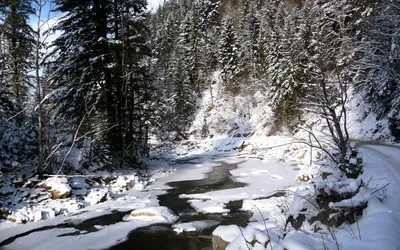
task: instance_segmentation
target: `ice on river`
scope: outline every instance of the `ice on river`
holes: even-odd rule
[[[228,203],[229,201],[254,199],[264,197],[291,186],[299,184],[295,179],[299,171],[298,166],[294,164],[284,163],[277,160],[264,160],[253,158],[250,159],[242,159],[243,163],[239,163],[238,168],[231,171],[234,179],[240,182],[248,184],[247,186],[233,189],[222,190],[198,194],[181,194],[181,198],[193,199],[191,205],[196,208],[196,202],[200,199],[211,200],[215,202],[219,202],[220,206],[222,207],[224,203]],[[199,207],[199,211],[204,207]]]
[[[18,237],[2,245],[7,249],[47,249],[51,246],[57,245],[58,250],[67,249],[103,249],[116,244],[126,239],[127,235],[136,228],[148,226],[155,223],[174,223],[177,218],[167,208],[157,207],[157,196],[166,192],[168,182],[185,180],[202,179],[213,167],[218,168],[222,161],[230,163],[239,163],[238,168],[231,171],[232,176],[235,180],[249,184],[245,187],[209,192],[186,196],[182,194],[182,198],[189,196],[191,205],[201,213],[221,213],[230,212],[224,207],[227,202],[235,200],[250,200],[268,195],[288,186],[294,185],[298,169],[291,165],[272,160],[250,159],[244,158],[230,157],[212,160],[206,157],[202,163],[187,163],[176,165],[175,174],[154,182],[143,190],[131,190],[117,199],[108,201],[79,210],[76,215],[64,216],[36,223],[31,223],[7,229],[0,229],[0,245],[6,240],[18,235],[24,234],[24,236]],[[129,215],[123,220],[114,224],[94,227],[95,231],[78,230],[72,226],[88,219],[111,213],[115,210],[128,212],[134,210],[137,216]],[[203,221],[179,224],[174,226],[176,231],[189,231],[194,230],[198,231],[215,224]],[[56,226],[65,223],[71,223],[64,228],[57,228]],[[50,229],[42,230],[47,226],[55,226]]]

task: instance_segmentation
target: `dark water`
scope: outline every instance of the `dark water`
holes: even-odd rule
[[[242,201],[234,201],[226,204],[226,208],[231,209],[230,213],[226,215],[218,214],[207,214],[197,213],[190,205],[186,199],[180,199],[178,195],[185,194],[193,194],[235,188],[246,186],[246,184],[234,181],[231,177],[230,171],[237,168],[237,164],[229,164],[220,162],[220,166],[214,167],[212,171],[208,173],[206,178],[201,180],[183,181],[167,183],[174,188],[169,190],[166,194],[159,196],[160,205],[168,207],[181,217],[177,223],[182,223],[203,220],[212,220],[217,221],[222,225],[235,224],[241,226],[246,226],[252,214],[239,210],[242,206]],[[178,234],[172,230],[170,225],[154,225],[152,226],[138,229],[131,232],[128,236],[128,240],[109,249],[112,250],[126,250],[130,249],[139,250],[201,250],[212,249],[211,234],[216,226],[211,227],[206,229],[201,232],[185,232]]]
[[[168,190],[166,194],[159,196],[160,205],[165,206],[174,211],[180,218],[178,223],[209,220],[213,221],[212,225],[200,232],[186,232],[178,234],[172,230],[171,225],[153,225],[149,227],[141,228],[132,231],[128,236],[128,240],[112,247],[111,250],[125,250],[129,249],[142,250],[201,250],[212,249],[211,236],[212,231],[219,225],[227,225],[234,224],[245,227],[252,214],[239,210],[242,206],[242,201],[235,201],[229,202],[226,206],[231,212],[225,215],[219,214],[209,214],[197,213],[189,204],[186,199],[180,199],[178,195],[185,194],[191,194],[243,187],[246,183],[235,182],[231,177],[230,171],[237,168],[237,164],[228,164],[223,162],[219,162],[219,166],[214,167],[212,171],[202,180],[183,181],[167,183],[173,188]],[[36,232],[51,230],[58,228],[76,228],[76,232],[60,235],[58,237],[79,235],[99,231],[94,225],[106,226],[115,224],[122,221],[123,217],[130,212],[126,212],[112,211],[112,213],[89,219],[80,221],[66,221],[62,224],[37,228],[14,236],[0,243],[0,249],[2,249],[20,238]],[[186,159],[179,164],[193,164],[200,159]]]

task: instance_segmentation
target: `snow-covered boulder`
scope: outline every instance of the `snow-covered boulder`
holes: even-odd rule
[[[53,199],[63,199],[68,198],[71,194],[72,189],[71,188],[68,183],[68,179],[66,178],[51,177],[42,182],[38,184],[39,187],[44,188],[48,190],[50,190]]]
[[[230,242],[234,241],[237,237],[241,235],[241,228],[235,225],[229,225],[227,226],[220,226],[215,229],[212,234],[213,236],[212,243],[213,241],[213,248],[219,250],[224,250],[228,246]]]
[[[270,235],[274,236],[274,232],[263,231],[259,229],[252,226],[249,226],[245,228],[242,228],[235,225],[229,225],[227,226],[220,226],[215,229],[212,234],[213,236],[212,241],[214,250],[220,250],[251,249],[265,249],[265,246],[269,243],[271,247],[276,243],[271,242]]]
[[[181,223],[172,225],[173,230],[178,233],[187,232],[198,231],[202,231],[210,229],[215,227],[219,225],[220,223],[219,221],[213,220],[205,220],[201,221],[194,221],[185,223]]]
[[[143,190],[146,186],[149,183],[145,180],[136,175],[126,175],[124,176],[119,176],[113,184],[112,183],[113,190],[123,190],[123,191],[132,189],[137,190]]]
[[[178,220],[178,216],[177,216],[169,209],[166,207],[160,206],[158,207],[151,207],[140,209],[135,210],[130,213],[130,215],[124,217],[124,221],[144,221],[154,223],[164,223],[171,224]]]
[[[214,250],[225,250],[229,244],[229,242],[224,241],[220,236],[214,235],[213,234],[212,241],[212,245]]]
[[[97,203],[105,202],[107,199],[109,191],[107,188],[95,188],[90,191],[90,193],[85,197],[85,201],[92,205],[99,204]]]

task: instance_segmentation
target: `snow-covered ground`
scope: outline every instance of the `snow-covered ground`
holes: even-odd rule
[[[198,208],[200,211],[206,209],[198,205],[199,202],[207,203],[208,200],[219,202],[222,204],[237,200],[250,200],[268,196],[294,185],[299,185],[295,180],[299,170],[297,164],[290,164],[280,163],[276,160],[245,159],[237,158],[234,161],[244,161],[239,164],[237,169],[231,171],[231,173],[236,180],[248,184],[247,186],[239,188],[216,191],[206,193],[189,195],[183,194],[179,197],[193,199],[189,201],[193,207]],[[215,203],[210,205],[215,207]],[[227,162],[233,162],[228,159]]]
[[[168,182],[203,179],[214,167],[218,167],[222,162],[238,164],[238,168],[230,172],[235,181],[248,184],[244,187],[193,194],[181,193],[180,198],[185,198],[195,210],[201,213],[228,213],[227,202],[243,199],[243,210],[252,212],[248,227],[242,228],[233,225],[220,228],[213,233],[231,243],[228,249],[337,249],[336,241],[341,249],[400,249],[400,166],[400,151],[397,147],[361,143],[372,139],[392,143],[385,120],[377,122],[375,116],[369,112],[360,97],[355,96],[350,103],[348,126],[352,138],[360,142],[360,153],[364,159],[365,170],[362,176],[351,184],[360,183],[361,179],[369,185],[365,193],[368,206],[358,223],[340,227],[331,234],[321,233],[310,234],[310,228],[303,228],[307,233],[285,229],[287,216],[295,193],[307,192],[308,181],[319,176],[328,157],[322,150],[314,149],[300,142],[309,136],[305,132],[297,131],[294,136],[284,132],[271,137],[272,114],[265,93],[248,91],[236,97],[222,92],[218,71],[211,89],[204,92],[199,102],[195,121],[190,129],[190,141],[171,142],[152,140],[153,149],[151,153],[150,169],[145,177],[135,172],[104,174],[100,181],[88,184],[84,178],[50,178],[34,188],[23,187],[15,189],[10,178],[2,184],[0,191],[8,200],[2,204],[13,211],[9,218],[24,225],[8,221],[0,221],[0,245],[8,249],[48,249],[55,245],[62,249],[103,249],[126,239],[128,233],[136,228],[158,223],[175,223],[178,218],[167,209],[159,207],[157,197],[169,189]],[[195,231],[216,226],[218,222],[210,220],[173,224],[175,232]],[[314,126],[312,131],[326,139],[326,129],[316,116],[305,116],[308,126]],[[90,229],[82,228],[81,223],[104,216],[113,218],[114,214],[123,214],[106,226],[95,222]],[[65,199],[50,199],[56,195],[69,196]],[[375,190],[388,184],[387,188],[371,195]],[[206,139],[199,139],[205,130],[208,135]],[[246,246],[244,239],[248,242],[257,241],[254,245]],[[110,179],[110,184],[101,182]],[[330,143],[322,141],[324,147]]]
[[[218,230],[214,233],[228,240],[231,244],[228,249],[249,249],[244,245],[243,236],[248,240],[256,239],[258,243],[248,247],[255,249],[268,249],[272,246],[276,249],[336,249],[336,241],[328,234],[307,234],[296,231],[290,231],[284,240],[280,239],[283,234],[287,215],[281,212],[288,209],[290,201],[285,193],[295,192],[302,185],[296,178],[303,176],[317,176],[320,171],[317,164],[324,159],[316,151],[310,152],[306,146],[291,143],[292,137],[269,137],[267,138],[244,138],[196,141],[179,146],[186,156],[177,159],[178,164],[163,165],[164,172],[156,172],[154,179],[141,189],[132,189],[119,193],[113,198],[97,204],[78,209],[70,213],[45,220],[21,225],[9,222],[2,222],[0,232],[0,245],[8,239],[19,236],[3,245],[7,249],[47,249],[51,246],[59,245],[61,249],[101,249],[115,244],[126,238],[129,232],[136,228],[161,222],[172,224],[179,218],[167,209],[158,207],[157,196],[166,192],[168,188],[166,182],[199,179],[204,178],[206,173],[223,162],[230,163],[238,163],[238,168],[231,171],[232,178],[249,185],[239,188],[194,194],[182,194],[181,198],[189,198],[190,205],[199,212],[208,213],[227,213],[226,204],[234,200],[243,200],[243,210],[254,212],[246,229],[233,226]],[[333,232],[341,249],[398,249],[400,245],[400,202],[400,148],[389,146],[362,144],[360,150],[364,159],[365,171],[361,177],[371,190],[376,190],[390,183],[385,189],[370,195],[368,206],[358,224],[342,226]],[[116,211],[129,214],[110,225],[92,225],[96,230],[78,229],[81,222],[104,215],[112,215]],[[217,225],[216,221],[196,221],[187,223],[179,223],[172,226],[178,232],[199,230]],[[134,178],[119,177],[121,183]],[[271,244],[264,245],[269,239]],[[154,161],[156,165],[162,161]],[[61,228],[56,225],[66,225]],[[129,215],[132,210],[134,215]]]
[[[322,233],[311,234],[302,232],[302,230],[289,232],[285,239],[278,238],[282,233],[278,225],[264,219],[277,219],[281,215],[277,210],[285,199],[275,198],[267,201],[251,201],[252,205],[256,206],[260,214],[252,217],[257,221],[250,224],[247,228],[229,227],[217,228],[213,234],[231,243],[227,249],[231,250],[238,249],[272,249],[276,250],[291,249],[350,249],[354,250],[383,249],[400,249],[400,243],[400,190],[400,148],[393,146],[362,144],[360,148],[360,152],[364,160],[364,172],[360,178],[365,182],[371,191],[367,194],[368,206],[364,211],[360,220],[353,224],[345,224],[336,229],[333,228],[330,234]],[[255,241],[255,244],[248,244]]]
[[[163,161],[153,161],[152,175],[141,188],[132,188],[128,191],[116,190],[135,180],[135,175],[126,175],[118,177],[110,186],[98,186],[95,191],[80,179],[74,178],[68,182],[63,178],[57,183],[52,179],[45,182],[59,190],[70,191],[65,185],[69,184],[73,194],[76,187],[88,189],[97,195],[102,190],[107,190],[107,199],[101,201],[97,200],[92,203],[88,202],[91,198],[90,192],[80,201],[86,201],[85,206],[70,210],[54,218],[43,218],[39,221],[21,225],[7,221],[0,222],[0,244],[5,245],[6,249],[45,249],[49,246],[56,244],[65,246],[65,249],[84,249],[88,247],[91,249],[104,248],[124,239],[132,229],[156,223],[173,223],[176,219],[165,210],[155,217],[151,216],[146,219],[146,215],[155,215],[154,208],[158,206],[157,196],[166,192],[168,182],[204,178],[206,173],[211,171],[213,167],[217,167],[223,162],[230,163],[239,163],[239,167],[230,172],[236,180],[248,184],[248,186],[234,189],[193,195],[190,201],[191,205],[199,212],[214,213],[225,213],[230,211],[225,208],[225,204],[232,200],[252,200],[256,198],[267,196],[296,183],[295,178],[299,170],[296,164],[275,160],[268,160],[252,155],[245,156],[243,151],[238,155],[237,143],[243,144],[247,139],[234,140],[229,139],[215,141],[212,150],[207,151],[203,146],[198,150],[188,151],[186,157],[177,159],[178,165],[161,165],[163,171],[157,171],[156,165]],[[86,230],[78,230],[80,223],[89,219],[113,214],[115,211],[128,213],[133,210],[142,212],[145,217],[127,217],[110,225],[92,225],[97,229],[93,232]],[[174,225],[177,231],[188,231],[203,228],[212,222],[194,222],[189,224]],[[49,200],[46,202],[55,202],[52,209],[73,199],[71,197],[65,200]],[[29,209],[43,212],[41,204],[36,204]],[[7,239],[21,235],[25,235],[5,243]],[[199,146],[210,142],[199,141]],[[16,212],[16,216],[29,216],[25,214],[20,215]],[[23,211],[29,208],[25,207],[19,208]],[[56,225],[64,225],[60,229]],[[248,144],[248,151],[252,149]],[[199,154],[200,149],[204,154]],[[50,207],[50,203],[45,204]]]

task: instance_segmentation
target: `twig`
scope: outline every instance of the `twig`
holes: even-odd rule
[[[250,242],[247,241],[245,237],[241,228],[241,227],[238,226],[238,227],[245,242],[246,246],[248,250],[251,250],[249,246],[249,243],[251,246]]]
[[[267,219],[265,219],[260,209],[255,205],[253,205],[258,211],[259,212],[264,224],[265,229],[267,233],[267,235],[269,239],[270,240],[268,240],[271,247],[272,250],[272,248],[271,238],[269,232],[269,231],[267,227],[266,222],[269,218]]]
[[[387,183],[387,184],[380,188],[372,192],[371,195],[385,188],[391,184],[389,183]]]
[[[58,177],[73,178],[84,178],[95,177],[99,177],[95,175],[57,175],[45,174],[42,176],[47,177]]]

